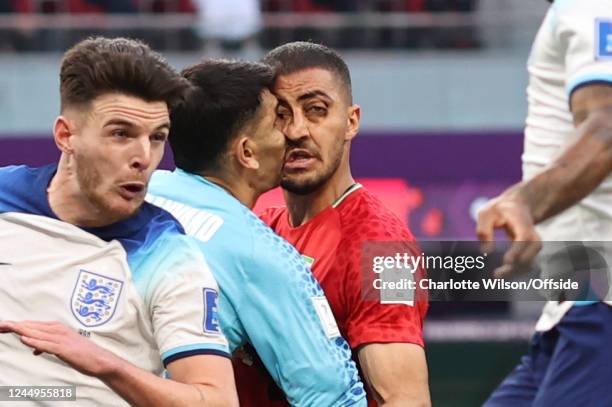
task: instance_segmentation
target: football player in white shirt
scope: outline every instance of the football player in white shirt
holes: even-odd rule
[[[161,160],[169,130],[169,106],[179,100],[188,85],[158,54],[136,40],[95,38],[83,41],[64,54],[60,75],[61,115],[55,120],[54,139],[61,152],[60,163],[39,168],[20,166],[0,168],[0,367],[0,386],[76,386],[76,406],[238,406],[227,341],[218,326],[217,302],[218,287],[197,246],[185,235],[177,221],[170,214],[144,201],[149,178]],[[45,405],[41,399],[20,404]],[[165,367],[171,379],[160,377]],[[74,404],[49,401],[53,406]]]
[[[477,233],[482,241],[492,241],[494,228],[503,228],[515,242],[505,256],[503,265],[497,272],[499,276],[509,275],[529,264],[541,248],[541,241],[612,241],[612,81],[612,2],[608,0],[557,0],[552,4],[536,37],[528,63],[529,77],[528,95],[529,109],[526,123],[523,162],[523,182],[516,184],[488,203],[479,214]],[[607,301],[597,302],[552,301],[547,303],[537,326],[530,353],[490,397],[485,406],[612,406],[612,394],[608,388],[612,374],[612,310]],[[559,271],[551,269],[542,255],[541,268],[550,276]],[[611,243],[603,244],[603,257],[608,261]]]

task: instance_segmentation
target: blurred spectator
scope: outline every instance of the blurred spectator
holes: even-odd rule
[[[354,12],[358,10],[358,5],[356,0],[312,0],[312,4],[324,7],[329,10],[339,12]]]
[[[203,39],[210,52],[218,48],[237,50],[247,46],[251,51],[260,48],[273,48],[281,43],[298,40],[310,40],[341,48],[477,48],[481,46],[480,33],[477,26],[416,27],[382,26],[370,27],[354,23],[348,26],[328,27],[323,29],[309,24],[281,27],[263,27],[262,10],[269,12],[310,13],[314,12],[367,13],[404,13],[423,12],[427,13],[450,12],[469,13],[475,11],[479,0],[0,0],[0,13],[110,13],[130,14],[139,13],[197,13],[197,25],[177,28],[140,28],[128,27],[109,29],[77,28],[0,28],[0,49],[40,51],[65,49],[69,45],[88,35],[121,35],[141,38],[158,50],[195,50],[200,48]]]
[[[455,11],[462,12],[470,12],[475,10],[476,5],[477,1],[475,0],[425,0],[426,5],[425,7],[427,11],[442,12]]]
[[[472,26],[464,27],[448,27],[429,30],[428,41],[436,48],[478,48],[481,44],[480,35],[478,27]],[[425,0],[425,7],[427,11],[436,12],[456,12],[467,13],[474,12],[477,6],[478,0]]]
[[[3,0],[5,1],[0,1],[0,13],[8,13],[15,12],[15,9],[11,1]]]
[[[132,0],[85,0],[85,2],[91,5],[98,6],[102,11],[109,13],[134,13],[139,11]]]
[[[253,39],[261,28],[262,23],[262,19],[259,0],[194,0],[199,18],[199,31],[203,39],[215,41],[219,41],[224,48],[240,48],[248,41]]]

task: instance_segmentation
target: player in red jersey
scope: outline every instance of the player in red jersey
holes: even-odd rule
[[[348,341],[369,387],[370,405],[375,406],[374,399],[383,406],[429,406],[430,402],[422,326],[427,307],[427,300],[418,300],[411,305],[399,304],[381,304],[379,299],[367,299],[362,287],[364,277],[360,262],[360,251],[364,241],[404,241],[408,249],[414,238],[401,221],[376,198],[353,180],[349,164],[350,145],[359,128],[360,108],[352,102],[350,75],[346,64],[335,51],[317,44],[298,42],[283,45],[269,52],[263,61],[275,67],[277,74],[274,91],[279,100],[278,120],[289,142],[281,181],[287,207],[268,209],[261,217],[279,234],[295,246],[312,264],[313,273],[323,287],[342,334]]]

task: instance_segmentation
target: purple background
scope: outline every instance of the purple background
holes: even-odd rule
[[[413,208],[406,216],[406,221],[415,235],[420,238],[474,238],[474,223],[469,214],[469,209],[475,199],[493,197],[520,178],[520,157],[522,150],[522,133],[508,132],[387,133],[381,134],[362,134],[353,141],[351,156],[352,174],[357,178],[403,178],[412,190],[422,197],[418,206]],[[32,135],[28,137],[0,137],[0,166],[15,164],[41,165],[56,161],[59,155],[51,136]],[[162,168],[172,168],[171,154],[167,154],[162,163]]]

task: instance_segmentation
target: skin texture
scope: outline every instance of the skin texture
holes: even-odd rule
[[[204,355],[180,359],[169,364],[167,368],[173,380],[166,380],[136,367],[111,353],[58,322],[26,321],[0,321],[0,334],[16,333],[23,344],[32,348],[35,355],[46,353],[54,355],[81,373],[98,378],[134,406],[238,406],[232,368],[229,359],[223,357]]]
[[[364,376],[368,378],[368,384],[373,391],[379,405],[388,407],[395,406],[431,406],[428,385],[428,374],[425,353],[419,345],[407,343],[366,344],[358,353],[360,363]],[[408,381],[406,374],[412,375]]]
[[[273,91],[279,99],[278,117],[280,125],[288,141],[287,153],[282,173],[281,185],[285,191],[285,197],[290,211],[292,225],[297,226],[306,222],[322,210],[333,203],[344,191],[354,183],[349,166],[350,141],[356,136],[359,129],[360,111],[359,106],[351,104],[346,92],[332,72],[320,68],[313,68],[278,77]]]
[[[49,201],[52,209],[61,220],[81,226],[106,226],[133,215],[143,203],[149,178],[161,160],[169,129],[168,109],[164,102],[148,102],[135,97],[114,93],[102,95],[92,101],[90,106],[66,109],[56,120],[54,130],[55,141],[62,153],[57,172],[48,189]],[[59,322],[25,321],[0,321],[0,334],[17,334],[24,345],[32,348],[35,355],[46,353],[53,354],[76,370],[86,375],[97,377],[133,406],[239,406],[230,359],[221,356],[201,355],[176,360],[167,366],[173,380],[166,380],[130,364]]]
[[[108,225],[131,216],[143,204],[148,180],[162,158],[169,129],[168,109],[164,102],[148,102],[135,97],[114,93],[102,95],[92,101],[90,106],[66,109],[56,120],[54,130],[55,141],[62,153],[58,170],[48,190],[51,207],[61,220],[81,226],[99,226]]]
[[[200,174],[205,178],[223,187],[247,207],[252,208],[259,196],[265,192],[278,186],[280,182],[280,176],[286,149],[286,142],[285,137],[278,127],[276,118],[277,98],[268,90],[263,90],[261,97],[261,104],[255,117],[240,130],[240,134],[230,143],[220,171]]]
[[[351,175],[349,164],[350,143],[359,130],[360,107],[351,103],[350,96],[340,80],[333,73],[321,68],[311,68],[280,76],[275,83],[274,92],[279,99],[278,117],[279,123],[288,140],[288,147],[282,174],[281,186],[283,187],[292,226],[303,224],[331,205],[348,188],[355,182]],[[430,406],[424,349],[417,345],[401,343],[381,344],[372,343],[360,347],[357,352],[366,381],[381,406]]]
[[[262,104],[255,123],[251,126],[253,156],[254,155],[259,163],[259,170],[254,181],[259,190],[266,191],[276,187],[280,184],[280,176],[286,149],[286,141],[284,135],[277,126],[276,113],[278,102],[277,98],[269,91],[267,90],[262,93]]]
[[[494,229],[503,229],[511,239],[515,241],[504,257],[503,265],[495,272],[500,278],[521,271],[531,263],[541,248],[541,240],[535,229],[536,224],[562,211],[575,204],[592,192],[612,170],[612,86],[592,84],[578,89],[571,96],[571,107],[577,134],[576,141],[565,149],[563,154],[538,175],[528,181],[515,184],[496,198],[492,200],[478,213],[477,236],[481,241],[492,242]]]

